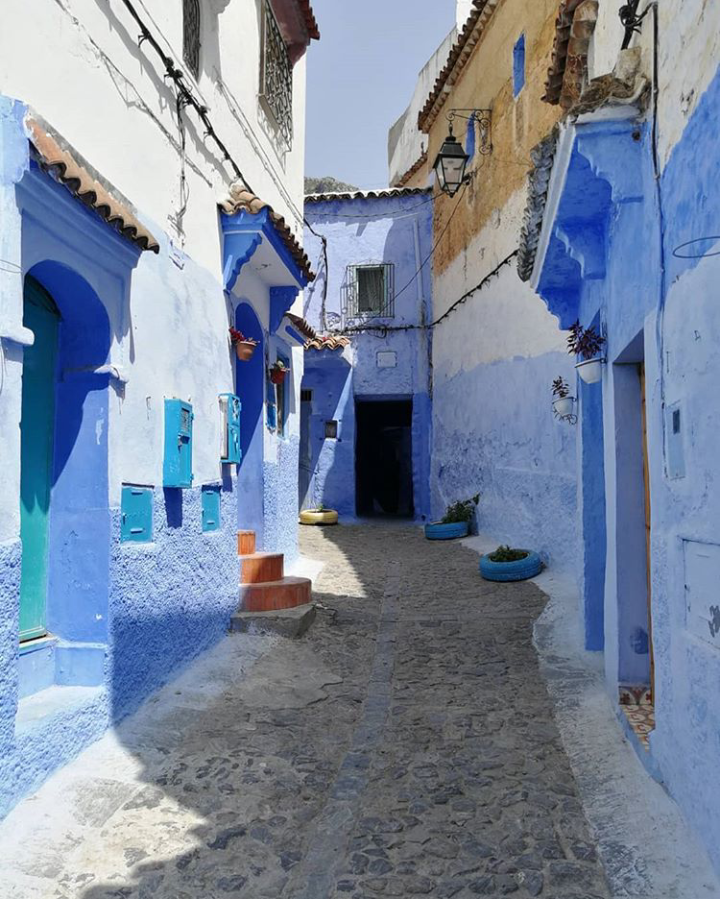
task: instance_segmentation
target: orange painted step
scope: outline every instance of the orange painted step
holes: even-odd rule
[[[239,607],[241,611],[250,612],[256,612],[281,610],[311,603],[312,584],[309,579],[298,577],[286,577],[271,582],[241,585],[239,596]]]
[[[246,530],[242,530],[237,532],[238,548],[238,555],[248,555],[256,553],[256,537],[254,531]]]
[[[256,584],[279,581],[283,579],[284,571],[284,556],[280,553],[257,552],[253,554],[240,555],[241,569],[241,583],[246,584]]]

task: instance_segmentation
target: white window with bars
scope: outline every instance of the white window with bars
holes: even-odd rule
[[[394,316],[394,265],[389,263],[350,264],[347,268],[345,288],[345,310],[347,318],[359,318],[371,316],[388,317]]]
[[[293,118],[292,114],[293,96],[293,73],[289,53],[273,10],[270,0],[263,0],[260,75],[260,97],[272,118],[287,151],[291,150],[293,137]]]

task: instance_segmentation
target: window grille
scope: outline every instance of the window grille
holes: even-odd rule
[[[195,78],[199,77],[200,63],[200,5],[199,0],[183,0],[183,59]]]
[[[301,389],[301,402],[312,402],[312,396],[313,394],[311,389]]]
[[[292,108],[292,68],[286,46],[269,0],[264,0],[260,85],[260,94],[273,116],[275,123],[288,150],[292,148],[293,131]]]
[[[345,289],[345,303],[346,315],[351,318],[371,316],[390,317],[394,316],[394,264],[375,264],[352,265],[348,267]]]

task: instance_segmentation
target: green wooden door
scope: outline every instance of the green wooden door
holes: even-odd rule
[[[48,531],[54,440],[55,382],[59,314],[51,298],[36,282],[29,278],[25,282],[24,315],[23,324],[35,334],[34,344],[24,350],[22,386],[21,439],[21,525],[22,557],[20,603],[20,641],[31,639],[46,634],[45,619],[47,582]]]

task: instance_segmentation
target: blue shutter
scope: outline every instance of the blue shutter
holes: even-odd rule
[[[121,502],[121,542],[152,542],[152,535],[153,492],[151,488],[126,485],[122,487]]]
[[[217,531],[220,527],[220,490],[219,486],[207,486],[202,488],[202,532],[208,532]]]
[[[177,399],[165,399],[165,443],[164,454],[163,483],[165,487],[182,488],[188,488],[192,486],[192,437],[194,416],[191,404]]]
[[[219,395],[225,414],[224,428],[227,432],[223,439],[225,453],[221,458],[222,463],[240,463],[242,456],[240,444],[240,421],[242,406],[239,396],[229,393]]]

